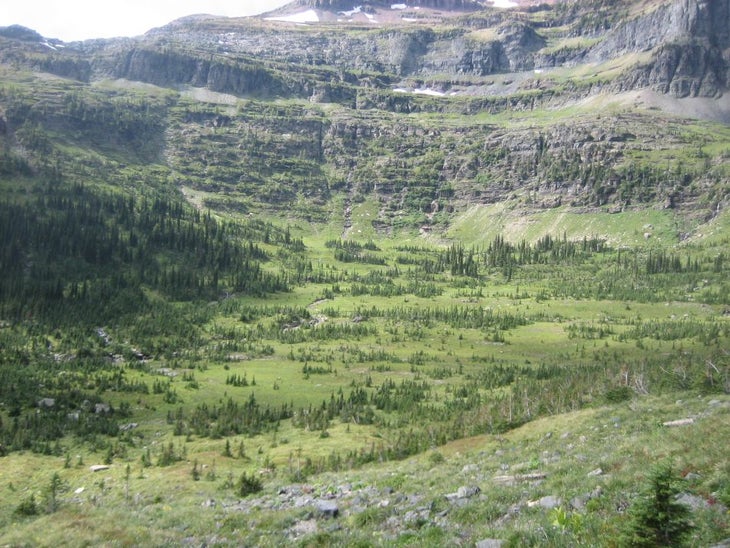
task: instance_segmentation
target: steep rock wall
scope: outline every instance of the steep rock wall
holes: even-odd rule
[[[629,73],[622,83],[622,88],[648,87],[679,97],[696,96],[713,97],[721,94],[728,89],[728,68],[730,64],[730,0],[677,0],[627,22],[608,33],[605,39],[589,52],[587,61],[602,62],[625,54],[654,50],[651,60]]]

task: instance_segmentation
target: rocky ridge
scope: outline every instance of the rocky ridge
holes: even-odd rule
[[[122,87],[144,83],[179,94],[160,110],[154,126],[137,119],[132,149],[147,159],[162,152],[169,168],[198,190],[290,206],[298,195],[310,201],[306,218],[325,218],[328,200],[343,192],[347,201],[373,199],[379,204],[377,227],[392,227],[404,215],[415,214],[415,223],[431,222],[435,213],[450,215],[473,205],[508,201],[537,211],[562,206],[620,211],[627,207],[702,208],[701,219],[715,215],[728,202],[722,149],[707,159],[695,132],[687,132],[675,116],[690,105],[698,116],[722,122],[730,120],[727,90],[730,59],[730,0],[707,1],[667,0],[648,3],[594,1],[539,4],[504,10],[461,2],[437,9],[430,3],[422,3],[424,19],[405,18],[383,25],[335,19],[350,3],[294,2],[281,11],[289,14],[306,7],[331,15],[318,23],[294,24],[262,18],[229,19],[206,16],[186,17],[137,38],[54,45],[28,29],[8,28],[0,31],[0,60],[4,66],[52,74],[94,90],[99,82],[115,82]],[[118,144],[125,140],[101,113],[95,123],[87,112],[82,135],[107,135]],[[507,124],[492,117],[540,113],[550,113],[548,122]],[[1,121],[10,143],[25,120],[8,108]],[[378,2],[367,4],[376,18],[408,11]],[[589,108],[613,101],[624,106],[599,118]],[[206,97],[193,117],[182,97]],[[51,116],[56,131],[71,119]],[[217,149],[222,141],[240,153],[234,154]],[[643,107],[635,112],[620,112],[630,104]],[[663,162],[637,160],[653,155]],[[698,153],[682,160],[694,146]],[[562,115],[576,108],[577,116]],[[288,183],[268,184],[274,178]]]

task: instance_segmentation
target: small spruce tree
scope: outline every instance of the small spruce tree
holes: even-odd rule
[[[683,546],[686,538],[693,528],[689,518],[690,512],[686,506],[676,501],[676,497],[679,492],[677,485],[677,478],[671,466],[665,464],[657,467],[650,476],[647,492],[631,506],[629,513],[630,519],[626,533],[625,542],[628,546],[647,547],[676,547]]]
[[[245,472],[240,476],[236,486],[236,490],[239,496],[244,497],[261,491],[263,488],[262,482],[253,473],[249,475]]]

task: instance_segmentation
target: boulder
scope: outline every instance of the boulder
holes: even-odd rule
[[[487,538],[481,540],[476,543],[476,548],[498,548],[502,547],[505,543],[505,541],[498,539]]]
[[[107,470],[111,467],[108,465],[93,465],[89,467],[90,471],[95,473],[98,472]]]
[[[545,509],[553,509],[559,507],[562,503],[562,499],[559,497],[550,495],[552,496],[545,496],[537,500],[528,502],[528,507],[533,507],[538,506]]]
[[[320,500],[315,503],[315,507],[321,516],[327,518],[337,518],[339,515],[339,508],[337,504],[333,501],[327,500]]]

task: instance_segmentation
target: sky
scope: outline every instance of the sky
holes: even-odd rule
[[[67,42],[84,39],[140,35],[152,28],[164,25],[175,19],[188,15],[205,13],[232,17],[254,15],[283,6],[292,0],[115,0],[111,1],[89,0],[3,0],[0,9],[0,26],[19,24],[37,31],[46,38],[57,38]]]

